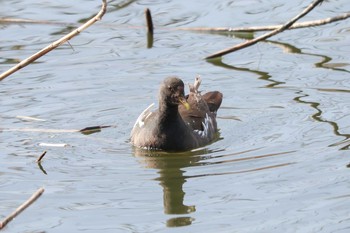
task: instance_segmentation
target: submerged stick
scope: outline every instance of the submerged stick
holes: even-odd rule
[[[40,188],[26,201],[21,205],[13,212],[0,222],[0,229],[2,229],[14,218],[30,205],[37,199],[41,196],[44,191],[44,188]]]
[[[284,25],[268,25],[266,26],[262,26],[242,27],[230,28],[226,27],[206,28],[205,27],[191,28],[179,28],[175,30],[178,30],[190,31],[209,32],[248,32],[267,31],[274,30],[279,28],[283,26]],[[350,13],[347,13],[337,16],[323,19],[308,21],[297,23],[295,23],[290,27],[287,29],[297,29],[309,27],[319,26],[335,22],[342,20],[344,20],[350,17]]]
[[[280,27],[272,31],[254,39],[250,40],[244,42],[234,46],[227,49],[222,50],[206,57],[205,59],[210,59],[220,57],[229,53],[248,47],[255,44],[260,41],[265,40],[268,38],[273,36],[287,29],[293,25],[296,21],[304,16],[308,13],[318,5],[324,1],[322,0],[316,0],[313,2],[306,8],[300,13],[296,16]]]
[[[43,49],[24,60],[0,75],[0,81],[17,71],[24,67],[33,62],[44,55],[61,45],[75,36],[93,24],[97,21],[101,20],[102,16],[105,14],[107,6],[106,0],[102,0],[102,5],[101,9],[95,16],[85,23],[79,27],[63,37],[44,48]]]

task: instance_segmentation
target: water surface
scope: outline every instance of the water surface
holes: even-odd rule
[[[348,232],[350,227],[349,175],[350,115],[349,47],[350,31],[347,21],[311,28],[285,32],[257,45],[213,61],[203,60],[205,56],[241,42],[242,38],[232,34],[213,34],[174,30],[180,27],[228,27],[277,24],[284,22],[301,11],[307,3],[303,1],[208,1],[192,3],[185,1],[110,1],[107,13],[102,20],[59,48],[0,82],[0,155],[0,218],[5,217],[40,187],[46,188],[43,196],[7,226],[4,232],[231,232]],[[129,133],[139,113],[152,102],[156,102],[159,83],[168,75],[178,75],[187,83],[192,82],[197,74],[202,75],[202,91],[219,90],[224,94],[224,101],[218,113],[220,140],[203,148],[187,153],[147,153],[134,149],[129,143]],[[8,0],[2,2],[0,12],[3,17],[24,18],[54,22],[37,24],[1,24],[0,70],[4,71],[65,34],[97,12],[100,6],[98,1],[24,1]],[[338,15],[347,11],[350,5],[346,0],[324,2],[304,19],[313,20]],[[143,11],[147,6],[151,9],[156,29],[152,47],[147,40]],[[112,125],[96,133],[87,135],[72,131],[95,125]],[[47,153],[39,167],[35,161],[45,149]],[[17,116],[28,116],[43,120],[29,120]]]

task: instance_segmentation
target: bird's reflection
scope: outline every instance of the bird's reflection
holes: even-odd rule
[[[134,155],[143,163],[145,167],[156,169],[158,169],[159,177],[156,179],[163,188],[163,202],[165,214],[171,214],[178,215],[189,214],[196,211],[195,205],[184,205],[185,193],[183,186],[186,181],[186,176],[184,176],[185,171],[184,168],[191,166],[201,159],[199,155],[207,154],[206,150],[200,150],[195,152],[175,153],[169,153],[157,151],[146,151],[134,148]],[[180,216],[168,219],[167,224],[168,227],[174,227],[190,225],[195,220],[189,216]]]

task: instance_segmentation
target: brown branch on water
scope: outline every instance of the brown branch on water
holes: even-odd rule
[[[277,29],[283,26],[284,25],[270,25],[266,26],[261,26],[243,27],[229,28],[225,27],[209,28],[202,27],[196,28],[178,28],[177,30],[193,31],[206,32],[252,32],[265,31],[269,31]],[[338,16],[317,20],[307,21],[298,23],[294,23],[289,29],[297,29],[309,27],[319,26],[335,22],[342,20],[344,20],[350,17],[350,12]]]
[[[44,188],[40,188],[26,201],[21,205],[13,212],[0,222],[0,229],[3,229],[8,223],[25,209],[29,206],[36,200],[41,196],[44,191]]]
[[[222,56],[230,53],[250,46],[255,44],[260,41],[264,40],[286,30],[292,26],[297,20],[301,18],[307,14],[318,5],[324,1],[322,0],[315,0],[299,14],[280,27],[268,33],[262,35],[254,39],[250,40],[244,42],[234,46],[227,49],[222,50],[208,56],[204,59],[210,59],[220,57]]]
[[[40,163],[44,156],[46,155],[47,151],[44,151],[39,157],[36,161],[38,163]]]
[[[101,9],[95,16],[79,27],[63,37],[57,40],[51,44],[26,59],[22,61],[13,67],[1,74],[0,75],[0,81],[19,70],[24,67],[33,62],[44,55],[61,45],[77,35],[84,30],[93,24],[97,21],[101,20],[102,16],[106,13],[107,4],[106,0],[102,0],[102,5]]]

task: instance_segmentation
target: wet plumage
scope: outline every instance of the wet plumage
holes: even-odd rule
[[[182,80],[177,77],[168,77],[162,83],[159,92],[159,109],[153,112],[151,111],[152,105],[143,111],[136,121],[131,133],[131,142],[134,146],[146,149],[156,149],[170,151],[184,151],[193,149],[204,146],[216,139],[217,132],[216,113],[221,104],[223,95],[219,91],[208,92],[202,96],[198,89],[201,81],[198,76],[193,85],[190,85],[190,92],[186,97],[184,94],[184,84]]]

